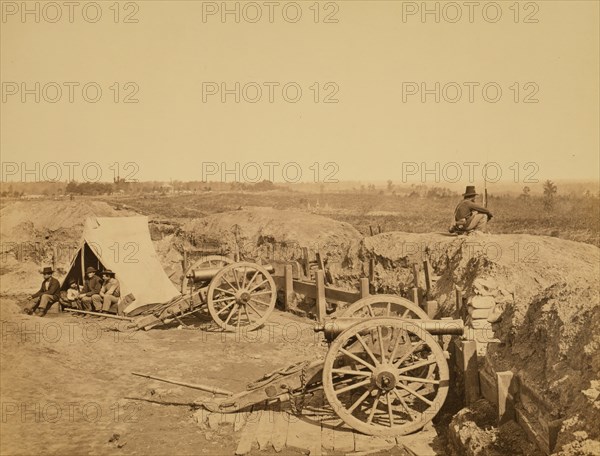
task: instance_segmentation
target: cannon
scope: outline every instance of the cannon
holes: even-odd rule
[[[183,317],[208,310],[214,322],[225,331],[251,331],[261,326],[267,321],[275,306],[277,295],[276,286],[271,274],[274,268],[270,265],[261,265],[249,262],[234,262],[226,257],[212,255],[198,261],[185,271],[181,286],[182,294],[167,302],[150,306],[135,316],[120,316],[73,309],[66,309],[73,312],[129,321],[128,329],[150,329],[163,324],[167,324],[177,321],[182,324]]]
[[[185,271],[181,285],[182,295],[166,303],[150,309],[132,319],[132,327],[149,329],[155,326],[172,322],[176,320],[181,322],[181,318],[207,309],[213,320],[218,326],[227,331],[253,330],[261,326],[267,321],[275,306],[277,295],[276,285],[270,273],[273,272],[273,266],[247,262],[233,262],[227,257],[212,255],[195,263]]]
[[[463,321],[447,319],[432,320],[411,301],[392,295],[378,295],[359,300],[337,317],[316,326],[315,331],[322,332],[329,343],[329,348],[323,360],[301,362],[270,373],[247,385],[246,390],[236,394],[204,385],[193,385],[137,373],[132,374],[162,381],[174,383],[225,396],[197,403],[212,412],[227,413],[235,412],[263,402],[290,401],[296,411],[306,395],[321,390],[331,408],[348,426],[363,434],[381,436],[396,436],[409,434],[419,430],[434,418],[441,408],[447,396],[449,385],[449,371],[446,354],[435,336],[464,334]]]

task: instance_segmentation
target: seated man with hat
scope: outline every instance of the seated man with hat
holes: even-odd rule
[[[82,304],[83,310],[94,310],[92,304],[92,296],[99,293],[102,286],[102,281],[100,277],[96,274],[97,270],[93,267],[89,266],[86,270],[86,276],[84,279],[84,283],[83,288],[80,295],[80,300]]]
[[[51,305],[55,302],[59,300],[60,294],[60,284],[58,280],[52,276],[54,270],[50,267],[44,267],[41,273],[43,274],[44,278],[39,291],[32,295],[30,299],[36,299],[31,306],[25,309],[25,313],[32,315],[39,307],[40,311],[39,316],[43,317]]]
[[[452,233],[456,233],[460,234],[469,233],[476,231],[485,231],[487,223],[493,216],[491,212],[486,208],[475,203],[475,200],[478,195],[475,190],[475,186],[467,186],[461,202],[457,206],[454,212],[454,222],[449,231]]]
[[[99,293],[92,296],[92,300],[95,308],[101,313],[108,313],[112,305],[118,303],[120,296],[120,285],[118,281],[115,277],[116,274],[110,270],[105,270],[100,274],[102,275],[103,283]]]

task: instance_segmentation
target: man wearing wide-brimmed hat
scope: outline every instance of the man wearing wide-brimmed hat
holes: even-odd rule
[[[485,231],[488,222],[493,216],[491,212],[486,208],[475,203],[475,200],[478,195],[474,186],[467,186],[461,202],[457,206],[454,212],[454,223],[449,230],[451,233],[466,234],[477,231]]]
[[[108,313],[112,305],[118,303],[120,296],[120,286],[119,281],[115,278],[116,274],[110,270],[105,270],[101,272],[103,283],[99,293],[92,296],[93,305],[96,310],[102,313]]]
[[[80,298],[82,304],[83,310],[93,310],[92,303],[92,296],[99,293],[102,286],[102,280],[97,274],[97,269],[91,266],[86,269],[86,276],[84,280],[84,285],[81,293]]]
[[[25,309],[25,313],[30,314],[34,314],[38,307],[40,308],[39,316],[44,316],[51,305],[59,299],[60,295],[60,284],[58,280],[52,276],[54,270],[50,267],[44,267],[41,273],[43,274],[44,278],[39,291],[31,296],[31,299],[35,300],[31,306]]]

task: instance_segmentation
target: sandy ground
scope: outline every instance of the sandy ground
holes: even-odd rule
[[[244,390],[247,383],[275,369],[323,354],[326,348],[314,333],[312,323],[294,316],[275,311],[266,327],[259,331],[239,336],[217,332],[209,319],[193,321],[195,330],[173,328],[143,332],[121,332],[114,330],[125,325],[114,320],[81,319],[68,314],[49,313],[45,318],[23,315],[15,298],[3,298],[1,302],[2,338],[1,351],[2,455],[55,454],[60,455],[111,454],[177,455],[194,454],[233,454],[239,437],[231,427],[222,426],[216,431],[201,424],[203,415],[189,405],[158,405],[167,402],[185,404],[211,396],[207,393],[136,377],[130,374],[133,370],[195,383],[204,383],[235,391]]]

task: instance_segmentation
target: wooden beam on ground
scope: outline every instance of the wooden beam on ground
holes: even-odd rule
[[[292,304],[294,289],[293,270],[292,265],[288,264],[289,265],[285,265],[284,272],[284,280],[285,278],[284,287],[284,310],[288,312]]]
[[[324,271],[322,270],[316,270],[316,288],[317,294],[316,298],[317,316],[317,321],[324,324],[326,316],[326,310],[327,306],[325,290]]]

